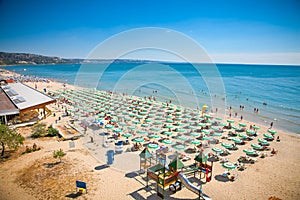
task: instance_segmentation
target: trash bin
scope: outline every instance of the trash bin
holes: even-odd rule
[[[114,160],[114,151],[112,150],[108,150],[107,153],[107,163],[108,165],[112,165]]]

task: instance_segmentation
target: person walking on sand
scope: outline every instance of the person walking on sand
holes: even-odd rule
[[[273,122],[271,122],[270,124],[270,128],[271,130],[273,126]]]

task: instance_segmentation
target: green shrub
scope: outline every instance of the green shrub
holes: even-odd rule
[[[47,132],[46,129],[46,124],[42,123],[39,123],[35,124],[32,128],[32,132],[33,132],[31,136],[31,137],[36,138],[45,136]]]
[[[58,136],[59,132],[58,130],[52,127],[52,126],[51,124],[48,128],[48,132],[47,136],[50,137]]]

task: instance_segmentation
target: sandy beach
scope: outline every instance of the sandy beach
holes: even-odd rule
[[[0,160],[0,178],[2,179],[0,187],[0,199],[7,200],[30,199],[108,199],[158,199],[153,182],[150,189],[146,187],[145,174],[138,174],[139,166],[139,159],[138,155],[141,151],[123,153],[115,156],[115,164],[110,167],[106,166],[106,160],[105,153],[107,149],[102,147],[104,128],[93,129],[88,127],[84,136],[74,141],[74,147],[70,148],[70,140],[61,140],[57,138],[43,138],[35,139],[31,138],[31,127],[21,127],[16,130],[25,137],[25,143],[16,153],[12,153],[8,159]],[[299,170],[300,164],[300,155],[297,151],[300,144],[300,136],[279,130],[275,129],[277,133],[274,140],[270,142],[269,150],[259,151],[266,154],[266,158],[256,157],[249,157],[255,160],[254,164],[245,164],[246,169],[242,171],[233,170],[229,173],[238,175],[237,180],[233,181],[224,180],[221,175],[226,170],[219,161],[213,163],[212,181],[203,184],[202,188],[204,193],[212,199],[268,199],[273,196],[283,200],[292,200],[300,198],[300,174]],[[65,127],[70,125],[69,121],[75,116],[64,116],[64,110],[70,106],[56,103],[47,107],[52,113],[47,118],[39,121],[49,125]],[[259,125],[258,136],[242,145],[237,145],[238,151],[229,151],[230,155],[223,157],[233,163],[241,156],[245,156],[243,150],[251,148],[251,144],[257,144],[257,138],[263,138],[263,134],[268,132],[269,127]],[[49,91],[61,90],[67,91],[83,89],[70,85],[52,81],[48,82],[24,82],[29,86],[41,91],[45,88]],[[197,195],[184,187],[174,194],[169,192],[166,199],[197,199]],[[218,144],[211,144],[204,152],[215,153],[210,149],[214,147],[223,148],[222,143],[233,143],[228,135],[229,129],[222,133],[225,138],[218,138]],[[76,179],[87,183],[88,192],[77,197],[75,185]],[[63,149],[62,150],[67,153],[60,164],[54,164],[58,161],[52,157],[53,150]],[[35,143],[41,150],[23,155],[26,146],[31,146]],[[245,123],[247,128],[254,123],[236,118],[232,118],[236,127],[240,123]],[[151,130],[137,123],[135,132],[139,130]],[[6,71],[0,75],[7,76],[17,75],[12,72]],[[79,132],[84,132],[84,129],[74,123]],[[278,150],[274,156],[271,152],[272,148]],[[199,185],[200,181],[194,179],[194,184]],[[276,136],[280,136],[280,142],[276,141]],[[215,114],[211,113],[212,118],[218,118]],[[193,163],[192,159],[184,164]],[[162,105],[158,101],[157,105]],[[92,136],[94,141],[90,141]],[[58,117],[62,119],[57,121]]]

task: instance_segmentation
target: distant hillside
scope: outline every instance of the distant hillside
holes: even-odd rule
[[[0,65],[8,65],[27,64],[50,64],[69,63],[78,63],[79,61],[79,59],[64,59],[57,57],[52,57],[39,55],[26,53],[14,53],[0,52]]]

